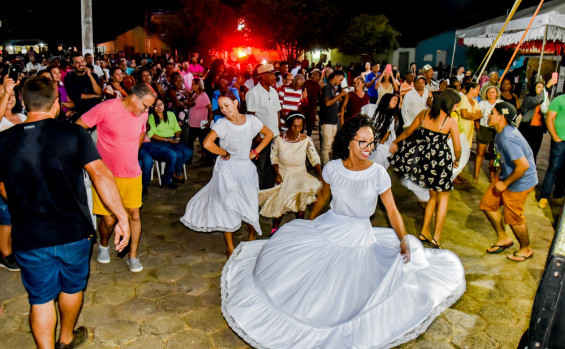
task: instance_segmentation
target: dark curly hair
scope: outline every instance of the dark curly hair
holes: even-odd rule
[[[349,143],[353,140],[360,128],[365,127],[369,127],[374,135],[374,129],[369,119],[363,116],[357,116],[352,118],[345,122],[342,128],[338,131],[336,135],[332,146],[333,154],[334,159],[340,159],[345,160],[349,155]]]

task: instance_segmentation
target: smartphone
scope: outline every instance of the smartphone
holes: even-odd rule
[[[17,66],[11,65],[9,69],[9,73],[8,75],[10,79],[14,80],[14,82],[17,82],[19,77],[19,70]]]
[[[558,80],[558,76],[559,76],[558,72],[553,72],[552,75],[552,79],[555,85],[556,83],[557,85]]]

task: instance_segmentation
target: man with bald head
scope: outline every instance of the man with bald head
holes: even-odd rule
[[[282,118],[286,120],[286,117],[290,112],[299,110],[304,99],[306,99],[306,91],[303,92],[303,88],[305,81],[304,76],[300,74],[296,74],[293,79],[291,83],[287,85],[283,85],[279,90],[279,96],[282,109],[281,114]]]

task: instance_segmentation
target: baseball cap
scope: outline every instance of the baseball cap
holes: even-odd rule
[[[515,126],[515,121],[517,114],[516,108],[511,104],[507,102],[500,102],[496,104],[495,103],[494,109],[496,109],[500,114],[504,116],[507,122],[512,125]]]
[[[422,68],[422,72],[424,73],[429,70],[434,68],[431,65],[427,64]]]

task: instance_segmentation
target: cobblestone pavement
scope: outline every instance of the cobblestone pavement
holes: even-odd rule
[[[142,211],[143,232],[140,249],[144,270],[136,274],[129,272],[125,262],[113,254],[111,264],[99,264],[92,257],[90,278],[85,295],[84,305],[78,323],[90,329],[90,339],[83,349],[102,348],[244,348],[248,346],[230,330],[223,318],[220,309],[220,276],[225,259],[222,234],[201,234],[190,231],[179,222],[188,199],[206,184],[211,174],[211,169],[194,166],[188,168],[188,182],[175,191],[152,186]],[[486,255],[485,250],[495,238],[494,231],[478,208],[478,203],[488,184],[483,174],[479,185],[458,185],[450,196],[449,210],[442,237],[442,246],[453,251],[461,258],[466,270],[467,290],[460,300],[435,320],[425,333],[415,340],[400,346],[404,348],[515,348],[523,332],[527,328],[534,295],[541,277],[546,256],[553,234],[552,223],[558,208],[539,210],[532,194],[526,204],[526,216],[535,253],[532,259],[522,263],[507,261],[504,255]],[[0,348],[33,348],[34,344],[27,321],[29,308],[27,297],[18,273],[0,270]],[[417,235],[422,223],[423,211],[417,206],[415,197],[401,186],[396,176],[392,175],[393,192],[409,233]],[[540,157],[540,179],[547,165],[548,141],[546,138]],[[373,219],[374,226],[388,226],[383,209],[379,207]],[[270,221],[262,217],[261,222],[264,232],[270,232]],[[246,238],[246,227],[236,233],[237,242]],[[289,214],[284,221],[294,218]]]

